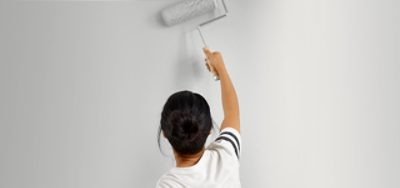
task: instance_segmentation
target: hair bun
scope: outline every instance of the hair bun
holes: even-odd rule
[[[183,121],[181,126],[182,126],[184,133],[188,134],[189,135],[196,134],[199,130],[198,126],[196,122],[192,121],[193,120],[188,118]]]
[[[190,114],[177,111],[176,111],[171,114],[170,119],[171,117],[171,124],[173,124],[172,136],[179,139],[180,140],[195,140],[199,132],[199,126],[198,122],[194,116]]]

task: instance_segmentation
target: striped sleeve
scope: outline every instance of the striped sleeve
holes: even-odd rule
[[[232,153],[234,153],[239,160],[240,156],[241,150],[241,140],[240,133],[236,130],[232,128],[228,127],[228,128],[223,129],[218,137],[217,136],[216,142],[225,142],[228,146],[231,151],[232,149]]]

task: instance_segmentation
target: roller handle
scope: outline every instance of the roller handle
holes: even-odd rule
[[[215,72],[214,68],[208,60],[207,56],[206,59],[205,58],[207,69],[213,74],[213,78],[215,81],[219,81],[220,80],[218,75],[216,71]],[[201,38],[204,45],[204,48],[202,49],[207,48],[208,50],[208,47],[203,35],[199,26],[197,29],[199,33]]]
[[[206,65],[208,69],[212,74],[213,75],[213,79],[216,81],[219,81],[220,80],[218,75],[214,69],[214,68],[209,62],[207,58],[206,59]]]
[[[205,64],[208,70],[212,73],[213,77],[213,78],[215,81],[219,81],[219,79],[220,81],[219,76],[213,65],[211,63],[207,54],[206,55],[205,62],[207,63]],[[208,47],[204,47],[203,50],[206,49],[208,49]]]

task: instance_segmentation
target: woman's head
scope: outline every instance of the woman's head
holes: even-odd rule
[[[202,150],[212,127],[212,120],[209,106],[206,100],[199,94],[188,91],[180,91],[170,96],[164,106],[161,116],[159,136],[162,132],[177,153],[183,155],[189,155],[198,153]]]

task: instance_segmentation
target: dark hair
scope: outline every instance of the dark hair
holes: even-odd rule
[[[162,131],[176,152],[183,155],[195,154],[202,150],[212,127],[212,120],[209,106],[206,100],[199,94],[188,91],[181,91],[173,94],[169,97],[164,106],[162,111],[159,131],[158,136],[158,143],[160,147],[160,135]]]

